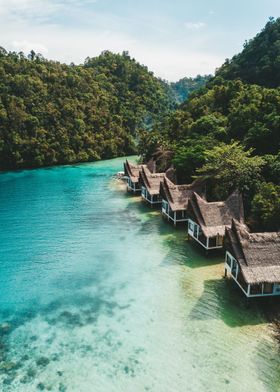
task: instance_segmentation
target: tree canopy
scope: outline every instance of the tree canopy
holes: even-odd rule
[[[156,122],[170,112],[174,105],[168,85],[159,79],[129,56],[127,52],[118,55],[107,51],[102,53],[99,57],[86,59],[84,65],[67,65],[45,59],[33,50],[27,58],[23,53],[8,53],[1,47],[0,54],[0,169],[12,169],[26,167],[32,167],[94,160],[104,158],[110,158],[135,152],[138,129],[148,129]]]
[[[239,78],[246,83],[252,83],[273,88],[280,86],[280,18],[276,19],[270,18],[264,29],[252,39],[245,42],[243,51],[235,56],[231,60],[227,60],[216,74],[226,79],[235,79]]]
[[[206,84],[189,96],[187,100],[162,121],[152,133],[157,136],[157,143],[162,143],[166,149],[171,150],[169,163],[176,167],[178,180],[182,183],[189,183],[194,177],[202,175],[208,177],[207,196],[211,199],[222,200],[236,187],[244,193],[247,221],[255,228],[270,230],[280,229],[279,204],[280,156],[280,19],[270,19],[264,29],[253,39],[245,43],[243,51],[226,62]],[[145,142],[144,153],[147,159],[152,154],[155,145],[153,136],[149,135]]]

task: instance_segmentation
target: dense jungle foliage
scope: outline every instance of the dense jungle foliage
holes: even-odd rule
[[[87,58],[84,64],[79,66],[62,64],[47,60],[32,51],[28,57],[21,53],[8,53],[0,47],[0,169],[10,169],[50,165],[110,158],[136,152],[135,143],[138,129],[143,128],[147,129],[173,109],[174,101],[170,87],[129,56],[127,52],[120,54],[114,54],[107,51],[95,58]]]
[[[176,102],[181,103],[185,101],[189,96],[191,93],[203,87],[204,87],[207,82],[211,77],[211,75],[199,75],[194,78],[189,77],[185,77],[176,82],[174,82],[170,83],[170,86],[175,98]]]
[[[280,32],[280,19],[270,19],[261,33],[245,44],[243,52],[224,64],[216,73],[216,76],[208,81],[205,87],[194,93],[158,127],[153,128],[153,132],[143,132],[139,148],[146,159],[154,155],[161,170],[173,163],[176,168],[179,182],[189,182],[198,177],[208,178],[208,198],[221,200],[237,187],[244,195],[247,223],[256,230],[280,230]]]

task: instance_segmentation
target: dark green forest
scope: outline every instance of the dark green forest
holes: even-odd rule
[[[189,96],[191,93],[203,87],[204,87],[207,82],[211,77],[211,75],[198,75],[194,78],[189,77],[185,77],[176,82],[169,83],[172,91],[174,95],[174,98],[176,102],[181,103],[185,101]]]
[[[143,132],[139,148],[145,158],[156,157],[161,171],[173,163],[176,168],[179,182],[189,182],[196,178],[202,177],[207,180],[208,196],[211,200],[222,200],[234,189],[238,189],[243,193],[247,222],[252,228],[260,230],[280,230],[280,19],[275,20],[271,18],[263,30],[253,39],[245,43],[243,52],[226,61],[217,71],[216,75],[207,82],[205,87],[191,94],[189,98],[150,132]]]
[[[32,51],[27,57],[22,53],[7,53],[2,47],[0,53],[0,169],[12,169],[78,162],[82,162],[115,157],[135,153],[139,129],[150,129],[154,123],[165,117],[174,107],[174,96],[169,85],[157,78],[143,66],[130,57],[128,53],[116,54],[107,51],[95,58],[87,58],[83,65],[67,65],[47,60]]]
[[[27,57],[23,53],[7,52],[0,47],[0,170],[36,167],[59,164],[90,161],[138,153],[146,160],[155,157],[160,171],[174,164],[179,183],[189,182],[196,178],[202,177],[207,180],[207,197],[211,200],[221,200],[236,188],[243,192],[247,222],[253,229],[280,230],[280,19],[270,19],[263,30],[254,38],[245,42],[243,51],[224,63],[212,78],[208,75],[182,79],[174,84],[156,78],[145,66],[138,64],[127,52],[116,54],[106,51],[96,58],[87,58],[82,65],[68,65],[46,59],[32,51]]]

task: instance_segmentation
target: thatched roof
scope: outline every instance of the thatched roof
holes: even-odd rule
[[[231,228],[227,228],[226,233],[226,240],[227,246],[240,265],[245,281],[250,284],[265,283],[280,283],[280,232],[268,233],[250,233],[245,225],[241,224],[233,219]]]
[[[172,211],[179,211],[186,210],[188,206],[189,201],[192,196],[195,191],[202,196],[204,189],[203,183],[199,181],[195,181],[191,184],[181,185],[176,185],[172,182],[171,182],[166,176],[161,184],[160,191],[163,198],[168,201],[170,207]]]
[[[133,182],[137,182],[139,181],[140,173],[143,167],[148,168],[148,169],[151,173],[155,172],[155,163],[153,160],[149,161],[146,165],[142,164],[136,164],[132,163],[127,160],[124,163],[124,171],[126,176],[130,177],[131,181]]]
[[[160,191],[160,185],[164,178],[165,177],[165,173],[151,173],[148,167],[142,166],[140,173],[140,179],[141,183],[145,186],[148,191],[150,195],[159,195]]]
[[[226,226],[230,227],[233,218],[241,222],[245,221],[244,220],[244,214],[243,203],[241,195],[237,190],[230,195],[226,201],[212,202],[208,202],[195,192],[194,192],[193,196],[190,201],[190,205],[191,211],[194,215],[204,234],[208,237],[213,237],[217,235],[224,236]]]

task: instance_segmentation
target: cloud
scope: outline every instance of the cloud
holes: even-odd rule
[[[201,21],[186,23],[186,29],[197,31],[201,29],[200,34],[177,34],[175,27],[178,22],[167,18],[163,20],[159,18],[153,25],[147,17],[139,17],[139,14],[118,14],[107,11],[98,11],[97,7],[90,7],[85,5],[96,3],[96,0],[0,0],[0,15],[1,19],[0,30],[1,41],[0,46],[12,51],[22,51],[28,54],[32,49],[50,59],[66,63],[82,63],[87,56],[92,57],[99,55],[101,51],[108,50],[115,52],[129,51],[132,57],[141,63],[147,65],[156,75],[168,80],[174,81],[185,76],[194,76],[200,73],[213,73],[216,67],[221,65],[226,57],[230,57],[231,53],[222,56],[220,51],[215,51],[210,44],[213,38],[209,32],[202,28],[207,25]]]
[[[104,50],[110,50],[114,52],[121,52],[124,50],[128,50],[131,56],[141,63],[145,65],[158,76],[169,81],[175,81],[185,76],[195,76],[198,74],[213,73],[216,67],[221,65],[224,60],[223,56],[212,53],[208,53],[196,46],[192,39],[190,44],[185,43],[184,50],[179,44],[179,46],[165,42],[160,42],[151,40],[148,42],[124,33],[113,30],[83,29],[73,30],[70,28],[66,31],[64,26],[37,26],[23,26],[16,34],[13,28],[5,34],[5,40],[2,45],[8,50],[14,50],[23,51],[29,53],[32,49],[51,59],[67,63],[74,62],[78,64],[82,63],[87,56],[93,57],[98,55]],[[15,36],[22,36],[23,40],[17,40]],[[0,25],[0,36],[2,30]]]
[[[214,53],[208,53],[198,49],[191,49],[183,51],[180,51],[173,47],[165,47],[163,44],[161,47],[152,45],[148,46],[146,45],[142,47],[138,45],[137,47],[131,48],[130,53],[140,62],[145,64],[158,76],[169,81],[176,81],[186,76],[191,76],[193,77],[199,74],[213,74],[216,68],[224,62],[224,59],[222,55],[218,55]]]
[[[42,23],[50,21],[53,16],[56,16],[67,9],[74,8],[82,8],[92,4],[96,3],[96,0],[28,0],[0,0],[0,16],[5,17],[12,21],[23,22],[28,20],[34,23]]]
[[[184,24],[187,29],[194,30],[198,30],[206,26],[207,25],[203,22],[187,22]]]
[[[13,41],[12,44],[14,50],[18,52],[23,51],[24,53],[28,53],[32,50],[33,50],[37,53],[39,53],[45,56],[47,55],[48,51],[47,47],[44,45],[40,43],[27,41],[28,40],[25,40],[21,41]]]

